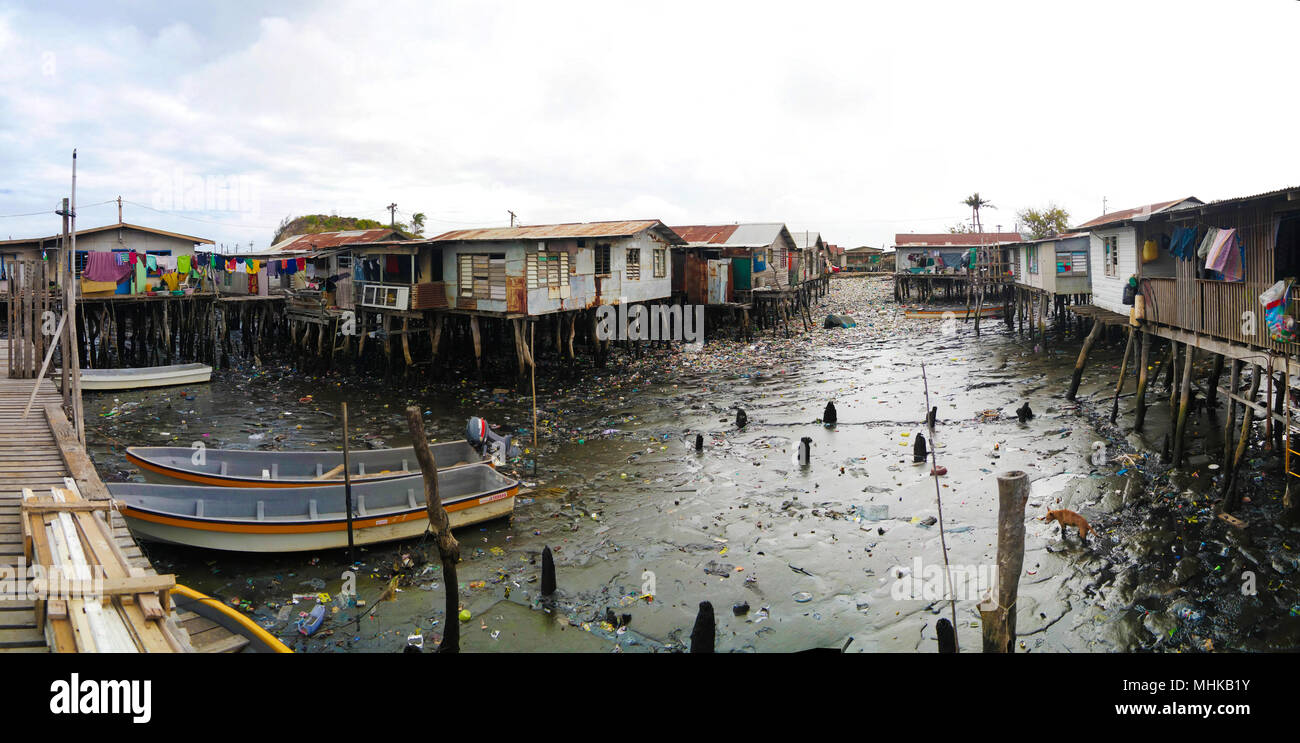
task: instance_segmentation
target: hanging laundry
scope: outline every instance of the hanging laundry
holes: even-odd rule
[[[182,277],[177,273],[173,272],[169,272],[164,274],[163,274],[161,278],[168,288],[170,290],[174,290],[178,289]]]
[[[306,259],[301,257],[296,260],[296,266],[298,271],[304,271],[306,266]]]
[[[187,274],[190,272],[191,256],[187,255],[182,255],[178,257],[178,263],[177,272],[183,274]]]
[[[147,270],[151,272],[157,270],[158,266],[157,255],[147,255],[145,260],[146,264]]]
[[[1197,250],[1196,254],[1198,258],[1206,258],[1215,243],[1219,231],[1218,228],[1210,227]]]
[[[1242,278],[1241,257],[1235,229],[1216,230],[1215,240],[1209,251],[1206,261],[1206,268],[1222,273],[1225,281],[1237,281]]]
[[[396,274],[400,271],[398,259],[398,256],[390,254],[386,256],[385,272],[392,274]]]
[[[86,264],[81,275],[87,280],[94,282],[111,282],[115,285],[119,281],[126,276],[129,271],[129,266],[120,264],[116,255],[112,253],[101,251],[91,251],[86,254]]]

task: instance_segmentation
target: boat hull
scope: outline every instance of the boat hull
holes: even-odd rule
[[[295,552],[345,547],[349,543],[345,488],[339,484],[273,490],[131,483],[112,483],[109,490],[132,532],[142,539],[210,549],[245,552]],[[415,475],[397,480],[359,483],[351,486],[354,543],[363,545],[419,537],[428,527],[423,476]],[[438,471],[439,495],[453,529],[511,514],[520,483],[483,464]]]
[[[163,518],[124,507],[121,512],[133,534],[145,540],[184,546],[226,551],[265,553],[300,552],[348,547],[346,524],[340,529],[304,531],[215,531],[198,528],[181,520]],[[402,517],[354,521],[354,545],[365,545],[419,538],[428,528],[427,510]],[[448,513],[450,527],[455,529],[507,516],[513,512],[517,488],[507,497]]]
[[[963,308],[953,309],[909,309],[905,311],[905,317],[909,319],[943,319],[949,312],[957,319],[974,318],[977,313],[973,309],[968,311]],[[1002,314],[1002,307],[985,307],[978,315],[983,318],[997,317]]]
[[[184,447],[128,447],[125,454],[129,463],[140,468],[147,481],[168,484],[179,481],[218,487],[291,488],[310,487],[343,483],[341,471],[327,479],[317,479],[342,465],[342,452],[283,452],[199,449]],[[352,483],[387,481],[408,477],[419,471],[412,447],[360,451],[351,453]],[[430,446],[441,470],[482,463],[495,466],[494,462],[484,459],[467,442],[444,442]]]
[[[183,364],[167,366],[124,369],[86,369],[81,371],[80,381],[82,390],[123,390],[206,383],[211,380],[212,367],[204,364]]]
[[[186,586],[177,584],[170,592],[173,605],[178,610],[188,611],[219,626],[234,635],[243,637],[249,641],[242,652],[265,653],[292,653],[293,651],[281,641],[249,618],[232,609],[219,600],[205,595]]]

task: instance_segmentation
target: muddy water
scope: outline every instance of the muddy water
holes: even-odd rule
[[[1044,343],[1018,338],[999,323],[987,322],[978,340],[969,325],[903,319],[884,282],[845,280],[813,314],[847,310],[859,326],[745,343],[714,341],[700,354],[662,352],[586,372],[581,379],[539,378],[539,471],[520,475],[534,491],[517,502],[514,518],[461,529],[460,598],[473,617],[462,625],[462,646],[475,651],[663,651],[686,646],[697,607],[705,599],[716,607],[719,651],[785,651],[846,646],[851,651],[935,651],[934,623],[951,612],[930,577],[943,562],[935,484],[927,465],[912,465],[912,446],[928,406],[920,366],[924,362],[931,406],[937,406],[937,459],[949,472],[939,479],[949,563],[992,574],[996,552],[997,472],[1023,469],[1033,481],[1017,624],[1024,648],[1035,651],[1121,651],[1152,646],[1171,598],[1156,592],[1135,610],[1150,576],[1138,577],[1126,548],[1154,532],[1153,550],[1166,548],[1157,528],[1128,527],[1109,515],[1147,490],[1136,465],[1089,463],[1098,440],[1113,458],[1143,442],[1089,422],[1089,408],[1063,402],[1079,338],[1066,327]],[[405,446],[403,407],[419,404],[433,437],[459,438],[467,416],[482,415],[505,431],[531,438],[531,399],[517,391],[468,382],[396,393],[353,379],[234,369],[197,388],[87,396],[88,436],[96,463],[109,480],[140,477],[122,457],[121,446],[202,443],[210,447],[298,449],[339,447],[338,402],[348,400],[355,446]],[[443,586],[435,553],[420,541],[359,550],[355,566],[344,551],[251,557],[146,543],[155,566],[187,584],[235,602],[300,651],[399,651],[416,632],[434,643],[445,627]],[[341,604],[313,638],[296,635],[292,622],[316,603],[306,594],[337,593],[350,569],[365,607]],[[1096,351],[1079,397],[1109,398],[1122,345],[1111,343]],[[1087,547],[1039,520],[1047,506],[1082,511],[1099,531]],[[962,650],[979,651],[978,596],[973,591],[955,603]],[[539,552],[548,544],[555,552],[560,591],[554,606],[538,604]],[[1193,454],[1217,446],[1209,423],[1194,426]],[[403,576],[395,600],[375,603],[395,570]],[[1147,430],[1164,432],[1168,408],[1154,403]],[[811,466],[795,462],[796,445],[804,436],[811,438]],[[831,398],[838,408],[838,424],[828,429],[818,421]],[[1014,410],[1027,400],[1037,415],[1021,425]],[[622,632],[605,621],[609,613],[632,620]],[[744,407],[750,423],[737,429],[734,407]],[[706,436],[703,453],[692,449],[696,432]],[[1186,488],[1209,485],[1209,471]]]

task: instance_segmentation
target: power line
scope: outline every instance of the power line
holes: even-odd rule
[[[173,211],[157,209],[146,205],[123,199],[124,203],[128,203],[141,208],[147,209],[151,211],[197,222],[244,229],[269,230],[273,230],[278,229],[278,225],[274,226],[247,225],[209,220],[192,217]]]
[[[18,214],[4,215],[0,215],[0,218],[12,218],[43,215],[56,213],[56,209],[50,209],[37,212]],[[108,200],[110,201],[101,202],[94,204],[84,205],[78,208],[80,209],[89,208],[114,203],[115,200]]]

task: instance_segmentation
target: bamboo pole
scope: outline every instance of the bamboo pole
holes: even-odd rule
[[[411,406],[405,410],[416,457],[422,470],[425,486],[425,495],[430,529],[437,545],[444,575],[446,616],[444,637],[438,648],[439,653],[459,653],[459,623],[458,588],[456,564],[460,556],[458,543],[452,534],[447,513],[440,500],[436,460],[428,444],[419,407]]]

